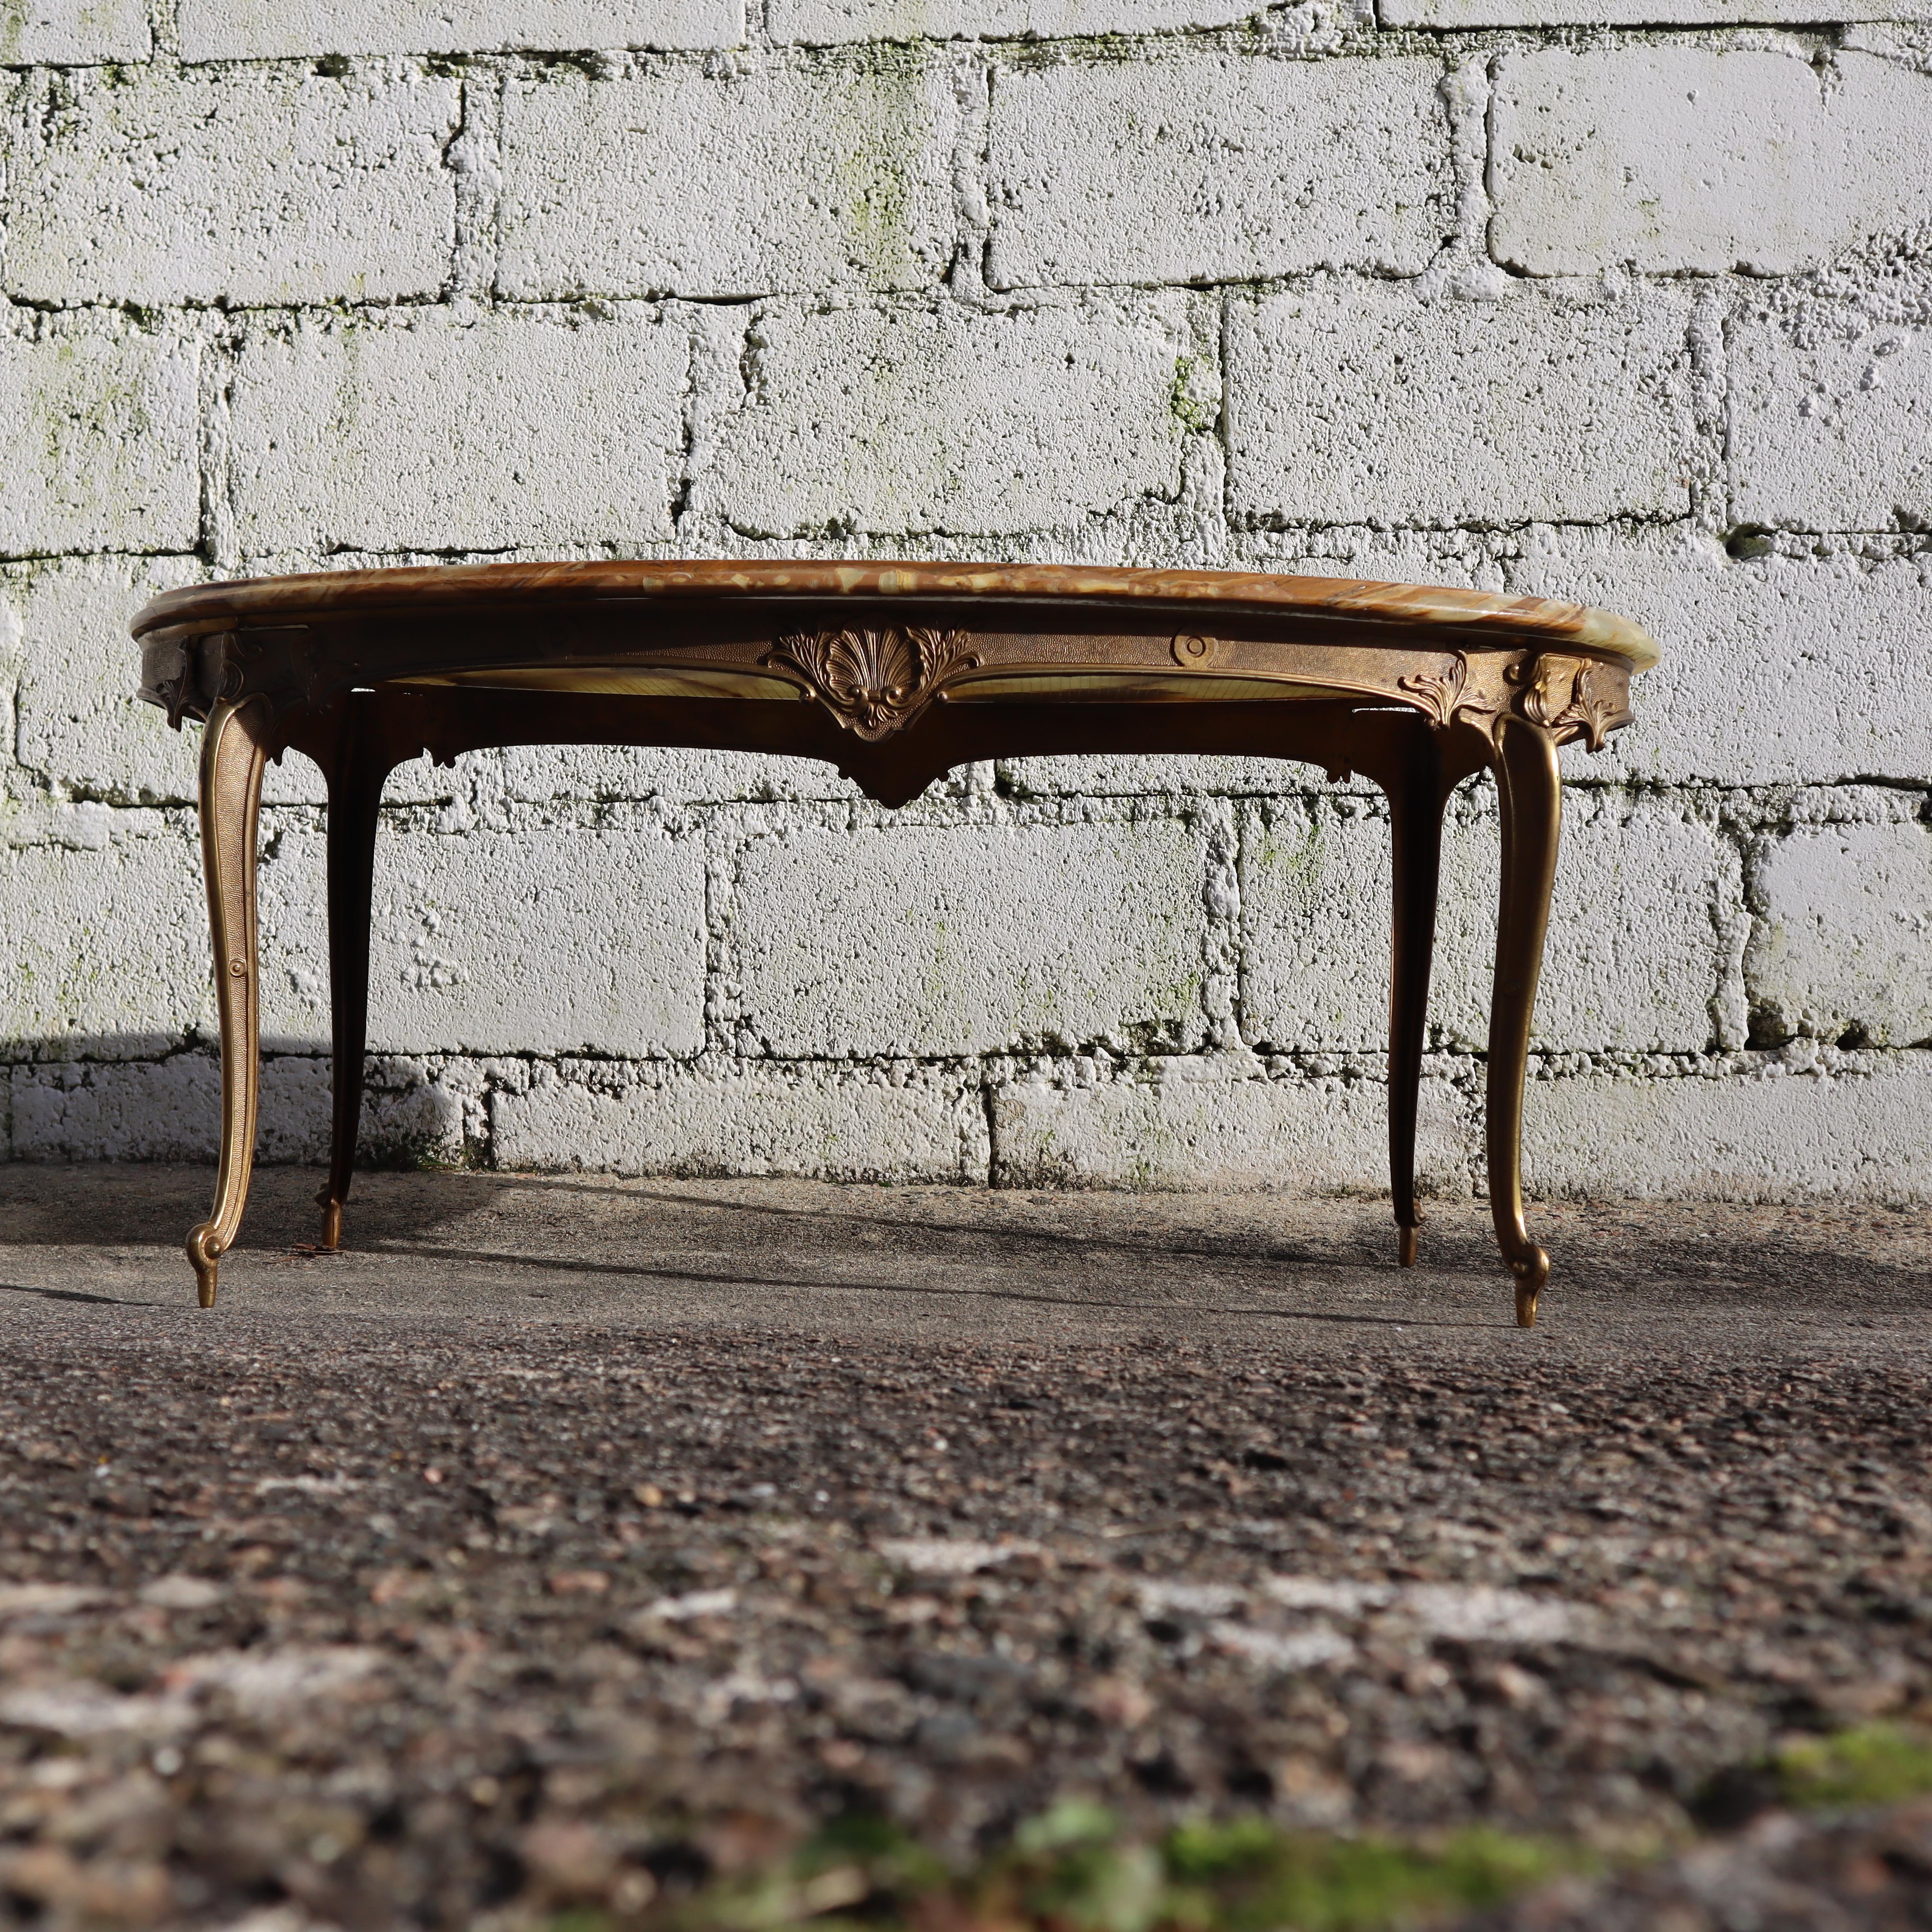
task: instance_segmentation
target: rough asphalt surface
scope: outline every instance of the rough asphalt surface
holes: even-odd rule
[[[1932,1211],[1640,1207],[1539,1210],[1556,1264],[1542,1328],[1520,1333],[1478,1206],[1438,1209],[1416,1271],[1400,1272],[1377,1203],[422,1175],[361,1180],[340,1258],[308,1257],[314,1175],[268,1172],[214,1312],[198,1312],[177,1243],[206,1196],[198,1169],[0,1169],[0,1924],[518,1927],[585,1904],[635,1919],[701,1878],[767,1860],[827,1815],[866,1806],[961,1858],[1070,1792],[1101,1799],[1138,1827],[1258,1809],[1290,1825],[1415,1831],[1478,1820],[1619,1849],[1720,1828],[1681,1856],[1516,1907],[1516,1926],[1750,1928],[1932,1925],[1932,1811],[1804,1820],[1772,1810],[1749,1767],[1783,1737],[1880,1717],[1932,1717],[1932,1434],[1927,1430]]]

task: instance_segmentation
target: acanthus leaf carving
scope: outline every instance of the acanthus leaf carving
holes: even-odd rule
[[[1456,701],[1466,686],[1468,673],[1467,661],[1460,652],[1442,658],[1439,669],[1402,676],[1398,680],[1399,688],[1414,695],[1438,728],[1447,728],[1452,720]]]
[[[248,654],[234,632],[220,632],[148,644],[144,652],[144,674],[148,692],[164,710],[170,728],[178,731],[185,716],[200,716],[207,703],[239,697],[244,678],[239,658]]]
[[[192,665],[189,653],[178,641],[169,641],[153,648],[149,657],[149,671],[153,692],[164,709],[170,728],[178,732],[193,694]]]
[[[870,742],[896,731],[928,703],[950,676],[980,663],[964,632],[913,626],[889,626],[880,628],[844,628],[789,634],[777,640],[766,660],[788,664],[803,674],[814,694],[842,725]]]
[[[1402,676],[1397,680],[1400,688],[1412,694],[1438,729],[1446,729],[1458,721],[1467,722],[1487,734],[1492,733],[1494,718],[1502,708],[1501,702],[1486,688],[1486,681],[1479,673],[1473,680],[1468,656],[1460,652],[1444,655],[1437,669]]]
[[[1544,653],[1512,675],[1525,686],[1522,708],[1528,718],[1563,737],[1582,734],[1592,753],[1601,750],[1609,733],[1630,722],[1626,674],[1600,660]]]

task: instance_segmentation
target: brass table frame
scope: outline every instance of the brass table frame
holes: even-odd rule
[[[326,775],[334,1097],[321,1245],[338,1246],[353,1168],[364,1076],[374,841],[383,781],[404,760],[518,744],[616,744],[783,752],[829,760],[882,804],[902,805],[957,764],[998,757],[1097,752],[1240,754],[1298,760],[1372,779],[1389,798],[1393,832],[1393,956],[1389,1061],[1390,1183],[1402,1265],[1418,1255],[1414,1144],[1444,807],[1456,785],[1486,767],[1501,800],[1502,881],[1486,1075],[1486,1161],[1496,1238],[1515,1279],[1517,1321],[1532,1325],[1550,1262],[1526,1230],[1520,1172],[1522,1114],[1530,1028],[1559,841],[1558,745],[1580,736],[1594,750],[1629,718],[1629,676],[1656,661],[1656,646],[1626,620],[1574,604],[1449,590],[1228,572],[898,564],[604,563],[386,569],[200,586],[164,594],[136,616],[146,699],[205,724],[200,776],[202,832],[223,1058],[220,1156],[213,1210],[186,1240],[203,1307],[214,1304],[219,1260],[237,1237],[251,1174],[259,1101],[258,817],[264,765],[290,748],[312,758]]]

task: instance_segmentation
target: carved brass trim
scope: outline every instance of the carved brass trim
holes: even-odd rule
[[[1601,750],[1609,732],[1632,722],[1627,698],[1627,673],[1600,661],[1546,653],[1511,674],[1513,680],[1525,686],[1522,710],[1527,718],[1562,737],[1582,734],[1592,753]]]
[[[932,700],[948,677],[980,664],[963,632],[920,627],[892,626],[878,629],[842,628],[779,638],[765,661],[790,664],[805,676],[813,694],[842,725],[867,742],[877,741],[901,728]]]
[[[221,670],[238,646],[237,634],[230,631],[163,640],[148,646],[146,668],[148,688],[164,710],[170,728],[178,731],[184,716],[200,715],[208,689],[218,680],[235,688],[220,694],[227,700],[240,694],[239,669],[231,679]]]
[[[1453,720],[1456,703],[1466,685],[1467,661],[1460,652],[1444,659],[1438,670],[1401,676],[1398,680],[1399,688],[1414,695],[1436,728],[1446,729]]]
[[[170,729],[178,731],[194,696],[193,662],[188,650],[178,640],[170,640],[152,649],[150,657],[152,691],[164,707]]]
[[[1402,676],[1396,680],[1400,688],[1413,697],[1438,729],[1446,729],[1459,720],[1468,722],[1493,739],[1496,719],[1504,707],[1502,698],[1486,691],[1480,674],[1472,682],[1470,663],[1466,654],[1459,652],[1444,655],[1437,669]]]

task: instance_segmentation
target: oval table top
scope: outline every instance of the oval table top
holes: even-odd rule
[[[130,626],[137,639],[156,631],[284,622],[302,615],[354,619],[411,610],[446,617],[580,602],[790,601],[853,604],[856,613],[870,601],[1034,603],[1129,611],[1138,607],[1192,607],[1253,618],[1306,616],[1463,634],[1468,640],[1535,645],[1618,659],[1635,672],[1654,665],[1660,649],[1640,626],[1610,611],[1562,601],[1454,588],[1263,572],[1073,566],[788,561],[602,562],[392,567],[210,583],[166,592],[145,605]]]

